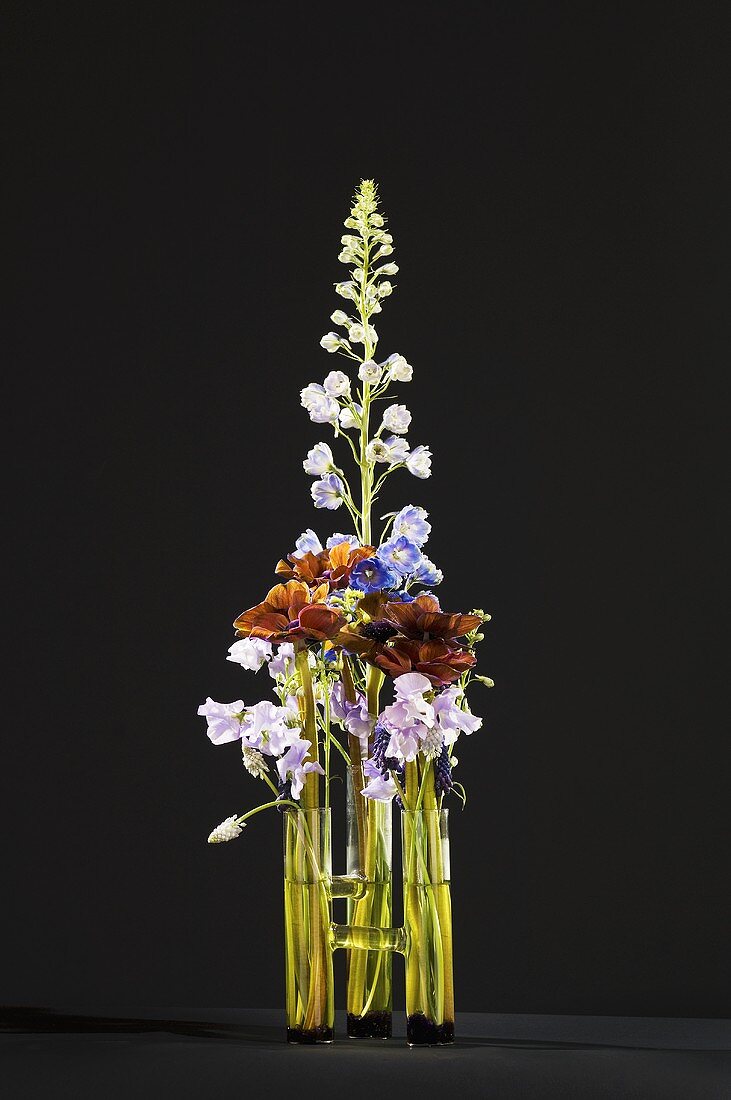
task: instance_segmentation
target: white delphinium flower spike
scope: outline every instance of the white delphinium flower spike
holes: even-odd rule
[[[227,818],[212,831],[208,838],[208,843],[212,844],[225,843],[237,838],[243,832],[243,826],[239,825],[235,814]]]

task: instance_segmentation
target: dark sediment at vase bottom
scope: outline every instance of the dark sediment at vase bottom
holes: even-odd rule
[[[407,1041],[409,1045],[446,1045],[454,1043],[454,1022],[445,1020],[442,1024],[437,1024],[430,1020],[422,1013],[414,1013],[407,1018]]]
[[[392,1034],[392,1013],[387,1011],[372,1011],[360,1016],[348,1013],[347,1018],[347,1033],[349,1038],[362,1039],[372,1038],[377,1039],[390,1039]]]
[[[334,1040],[334,1028],[320,1026],[313,1029],[293,1028],[287,1027],[287,1042],[291,1044],[298,1044],[302,1045],[306,1044],[329,1043]]]

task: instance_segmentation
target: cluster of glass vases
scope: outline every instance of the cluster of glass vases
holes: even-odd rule
[[[333,877],[330,808],[286,810],[284,816],[286,1004],[288,1040],[293,1043],[329,1043],[334,1037],[333,951],[340,948],[347,950],[347,1036],[359,1039],[390,1039],[392,1027],[392,961],[394,952],[405,956],[407,1040],[410,1045],[443,1045],[454,1041],[454,1012],[449,847],[446,810],[401,811],[404,927],[392,927],[392,804],[364,799],[360,794],[364,784],[358,768],[349,779],[347,830],[347,874]],[[348,924],[333,923],[332,898],[347,898]]]

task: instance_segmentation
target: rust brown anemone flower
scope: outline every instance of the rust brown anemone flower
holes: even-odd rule
[[[287,555],[287,560],[281,559],[276,566],[275,573],[279,576],[289,580],[295,579],[310,584],[315,584],[325,579],[330,566],[330,553],[326,550],[316,554],[308,551],[300,557],[294,554]]]
[[[321,585],[311,593],[308,585],[300,581],[292,580],[287,583],[274,586],[267,594],[264,601],[244,612],[235,620],[234,625],[238,637],[257,637],[276,642],[293,641],[321,641],[332,638],[341,630],[344,620],[340,613],[321,602],[329,592],[327,583]]]
[[[372,663],[376,653],[380,652],[384,643],[397,633],[395,628],[383,620],[383,608],[388,601],[386,595],[380,591],[363,596],[357,603],[355,621],[345,626],[334,642],[350,653],[358,655]]]
[[[442,612],[436,597],[427,594],[416,597],[412,602],[406,603],[395,602],[387,604],[383,612],[383,618],[397,629],[399,634],[409,639],[426,641],[435,640],[449,642],[477,628],[483,622],[479,616]]]
[[[349,543],[343,542],[336,545],[330,549],[329,554],[330,563],[327,576],[333,589],[340,589],[348,586],[351,572],[355,565],[362,560],[371,557],[375,554],[375,548],[371,546],[350,547]]]
[[[374,663],[388,675],[394,678],[406,672],[415,671],[425,675],[434,686],[442,686],[454,682],[464,672],[476,664],[475,656],[466,649],[454,648],[440,640],[420,641],[397,638],[394,642],[380,648],[374,659]]]

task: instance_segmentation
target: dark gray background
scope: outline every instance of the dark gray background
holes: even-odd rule
[[[414,365],[412,436],[434,447],[432,480],[394,479],[383,509],[412,501],[428,506],[435,527],[429,552],[447,573],[441,597],[448,608],[485,607],[494,614],[481,664],[499,686],[473,701],[486,726],[459,750],[469,801],[452,823],[458,1007],[471,1011],[714,1016],[728,1014],[724,728],[727,723],[723,446],[727,421],[719,370],[727,362],[728,10],[724,5],[398,4],[358,17],[343,5],[122,4],[6,5],[6,212],[16,259],[9,311],[15,338],[5,365],[10,421],[5,437],[14,499],[5,537],[15,555],[4,576],[8,602],[2,809],[4,850],[0,1003],[280,1006],[283,992],[279,821],[260,818],[236,844],[213,850],[204,843],[211,826],[257,800],[234,747],[213,749],[195,712],[204,697],[259,699],[266,686],[225,661],[232,618],[270,586],[274,564],[308,524],[327,535],[330,521],[312,510],[300,459],[321,433],[299,408],[298,389],[336,365],[317,345],[334,307],[338,243],[351,192],[361,175],[377,178],[397,246],[398,289],[379,320],[383,352],[402,351]]]

